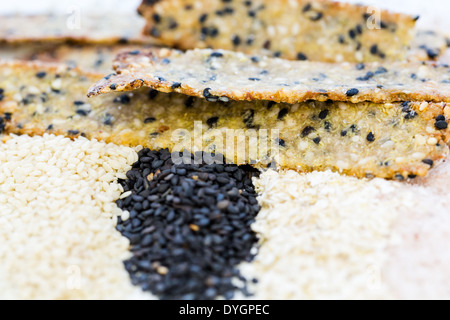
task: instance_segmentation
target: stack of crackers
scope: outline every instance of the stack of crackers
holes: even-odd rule
[[[300,171],[331,170],[360,177],[377,177],[402,180],[423,176],[449,154],[450,67],[437,61],[445,51],[447,43],[444,37],[435,32],[416,31],[414,25],[418,17],[392,13],[375,8],[328,1],[282,0],[273,1],[263,0],[244,1],[230,0],[162,0],[143,2],[139,9],[145,24],[133,17],[116,17],[110,27],[98,29],[93,21],[88,29],[62,30],[56,18],[33,17],[44,25],[45,34],[29,34],[29,28],[22,30],[15,17],[4,17],[0,32],[4,44],[1,57],[15,58],[15,62],[3,60],[0,65],[0,113],[2,130],[9,133],[41,134],[47,132],[72,136],[82,135],[126,145],[142,145],[153,149],[168,148],[172,151],[208,151],[214,154],[223,154],[231,162],[263,168],[270,166]],[[226,134],[231,130],[236,135],[231,142]]]

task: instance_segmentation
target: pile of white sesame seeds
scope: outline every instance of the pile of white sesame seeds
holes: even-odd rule
[[[421,181],[419,185],[376,179],[370,180],[358,179],[329,172],[301,174],[291,171],[277,173],[269,170],[254,182],[261,195],[259,199],[262,208],[252,228],[261,235],[259,254],[253,263],[242,265],[241,269],[246,276],[260,279],[253,289],[256,299],[358,299],[425,298],[434,297],[438,294],[449,297],[450,278],[447,271],[450,266],[450,253],[439,249],[450,240],[450,224],[444,223],[450,219],[446,197]],[[414,220],[421,216],[422,231]],[[422,234],[424,239],[414,240],[414,234]]]
[[[0,262],[0,299],[120,299],[148,297],[132,286],[122,263],[129,255],[129,242],[115,230],[117,216],[122,213],[114,202],[123,190],[117,182],[117,178],[125,178],[125,173],[138,158],[134,149],[79,138],[73,141],[59,136],[46,135],[42,137],[15,136],[7,137],[5,143],[0,143]]]

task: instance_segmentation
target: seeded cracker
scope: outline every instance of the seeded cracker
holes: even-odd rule
[[[329,102],[312,101],[292,105],[275,103],[267,101],[241,102],[209,102],[204,99],[177,94],[167,94],[144,88],[131,93],[118,93],[86,99],[85,93],[90,84],[99,75],[89,75],[76,70],[70,70],[36,64],[2,64],[0,70],[0,84],[2,99],[0,103],[0,115],[5,132],[28,134],[56,133],[71,137],[82,135],[128,146],[142,145],[153,150],[164,148],[178,151],[184,146],[188,151],[201,150],[229,155],[228,145],[222,146],[217,135],[225,140],[226,129],[244,130],[234,132],[238,136],[249,136],[263,132],[258,129],[268,129],[267,140],[252,141],[253,151],[256,145],[259,153],[253,159],[248,159],[250,141],[244,144],[244,151],[236,158],[232,152],[228,157],[228,161],[240,164],[251,162],[256,167],[266,167],[272,160],[274,154],[279,153],[278,166],[304,172],[330,169],[359,177],[370,176],[401,179],[417,175],[422,176],[448,154],[449,129],[447,124],[450,116],[450,110],[445,103],[410,102],[389,104]],[[279,136],[275,137],[270,134],[273,129],[279,129]],[[200,127],[195,128],[194,121],[201,121]]]
[[[169,46],[181,49],[207,48],[235,50],[250,54],[264,53],[289,59],[335,62],[353,62],[395,60],[403,60],[414,33],[414,26],[417,18],[402,14],[391,13],[383,10],[376,12],[370,7],[328,1],[290,0],[268,0],[234,1],[210,0],[203,1],[183,0],[162,0],[160,1],[143,1],[139,9],[140,13],[146,18],[147,22],[144,32]]]
[[[193,96],[203,97],[210,101],[247,100],[269,100],[277,102],[295,103],[309,100],[328,101],[326,100],[355,102],[368,101],[379,103],[398,101],[419,101],[450,102],[450,69],[447,65],[415,63],[365,64],[333,64],[314,62],[289,61],[280,59],[253,56],[227,51],[215,51],[208,49],[183,52],[169,49],[153,49],[121,54],[117,58],[114,67],[117,74],[109,75],[92,86],[89,91],[89,96],[118,91],[128,91],[147,86],[163,92],[177,92]]]

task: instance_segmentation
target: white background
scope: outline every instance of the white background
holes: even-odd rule
[[[14,0],[0,0],[0,14],[11,13],[41,13],[50,12],[67,13],[71,6],[80,6],[83,11],[92,11],[96,13],[110,12],[131,13],[135,12],[141,0]],[[428,28],[439,29],[450,34],[450,0],[347,0],[347,2],[367,4],[400,12],[421,16],[418,25],[423,28]]]

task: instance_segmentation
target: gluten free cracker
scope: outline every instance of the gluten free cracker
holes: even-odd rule
[[[305,60],[335,62],[359,62],[395,60],[404,60],[414,33],[416,17],[390,12],[377,8],[323,0],[319,1],[301,0],[269,0],[233,1],[211,0],[202,1],[188,0],[161,0],[159,1],[143,1],[138,11],[148,20],[143,32],[159,40],[166,45],[184,50],[198,48],[226,49],[239,51],[250,54],[266,54],[293,60]]]
[[[118,56],[114,66],[116,72],[105,77],[90,88],[89,96],[112,92],[129,91],[145,86],[164,92],[176,92],[199,97],[203,97],[210,101],[247,100],[268,100],[293,104],[310,100],[324,101],[331,100],[336,101],[388,103],[398,101],[415,101],[450,102],[450,69],[448,65],[439,64],[411,63],[400,62],[386,64],[382,63],[354,64],[333,64],[304,61],[290,61],[282,59],[248,55],[224,50],[198,49],[185,52],[162,48],[123,53]]]
[[[103,95],[87,99],[84,92],[98,75],[85,73],[75,69],[37,64],[0,64],[0,85],[3,97],[0,103],[0,115],[5,133],[30,134],[54,133],[71,137],[84,136],[128,146],[142,145],[154,150],[168,148],[172,151],[186,150],[193,152],[201,150],[225,155],[228,161],[239,164],[249,163],[258,168],[265,168],[275,160],[278,167],[305,172],[328,169],[360,177],[371,177],[394,178],[400,180],[424,175],[449,153],[447,143],[450,138],[448,124],[450,113],[445,103],[412,102],[380,104],[365,102],[358,103],[309,101],[292,105],[267,101],[215,102],[175,93],[161,93],[153,89],[143,88],[132,92]],[[228,143],[226,130],[231,130],[233,142]],[[239,152],[235,154],[235,146],[239,148]]]

